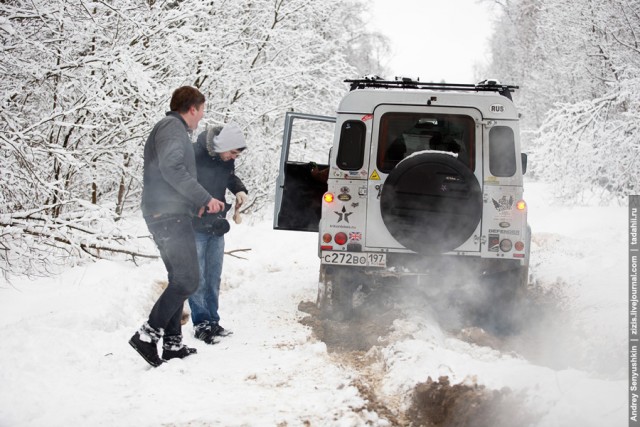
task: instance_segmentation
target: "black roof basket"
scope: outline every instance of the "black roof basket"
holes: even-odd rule
[[[365,78],[361,79],[344,80],[345,83],[350,83],[350,90],[370,88],[381,88],[422,89],[446,91],[491,91],[496,92],[512,100],[511,94],[515,89],[519,89],[519,86],[501,84],[496,80],[485,80],[475,84],[432,83],[422,82],[407,78],[396,78],[396,80],[385,80],[378,78]]]

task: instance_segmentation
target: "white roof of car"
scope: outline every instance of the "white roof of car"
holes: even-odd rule
[[[484,119],[497,119],[518,120],[518,112],[512,101],[506,97],[492,91],[445,91],[422,89],[371,88],[351,90],[342,100],[338,107],[337,113],[372,114],[378,105],[408,105],[442,107],[465,107],[474,108],[480,111]]]

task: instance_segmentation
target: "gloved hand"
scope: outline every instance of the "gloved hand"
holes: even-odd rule
[[[239,192],[235,194],[236,198],[235,207],[233,218],[233,219],[236,224],[240,224],[242,221],[242,219],[240,215],[240,207],[244,204],[245,204],[248,199],[248,197],[246,193],[242,191]]]
[[[235,205],[236,209],[240,208],[242,206],[246,203],[248,199],[248,195],[243,191],[241,191],[235,194],[236,198]]]

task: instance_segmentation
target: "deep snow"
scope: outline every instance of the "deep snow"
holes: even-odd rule
[[[139,267],[130,262],[100,261],[69,269],[61,275],[36,280],[16,279],[0,285],[0,322],[3,332],[0,364],[0,426],[137,426],[326,426],[390,425],[382,416],[368,409],[366,399],[354,384],[362,372],[327,351],[327,346],[315,338],[311,329],[299,322],[306,314],[298,310],[299,301],[315,301],[319,263],[316,253],[316,234],[272,231],[270,219],[249,225],[247,220],[227,235],[226,250],[251,248],[240,255],[248,259],[225,256],[221,301],[222,324],[235,332],[212,347],[192,338],[190,324],[184,327],[186,343],[198,348],[198,355],[151,369],[126,343],[145,318],[159,291],[155,282],[166,278],[161,261],[145,261]],[[626,244],[626,207],[556,206],[545,184],[530,183],[525,192],[533,234],[531,280],[537,293],[552,301],[552,309],[526,321],[530,328],[499,349],[463,341],[452,334],[427,305],[421,310],[407,309],[406,316],[395,321],[389,338],[369,352],[380,377],[377,396],[407,410],[414,385],[446,374],[453,383],[478,383],[496,391],[506,387],[521,395],[523,406],[536,415],[536,426],[626,426]],[[131,224],[144,230],[144,224],[138,219]]]

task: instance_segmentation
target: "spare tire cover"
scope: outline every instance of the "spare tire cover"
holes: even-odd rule
[[[448,252],[456,248],[466,241],[476,229],[482,214],[482,195],[480,185],[471,170],[453,156],[440,153],[426,152],[411,156],[398,164],[390,173],[381,191],[381,212],[384,224],[396,240],[407,248],[422,254],[432,254]]]

